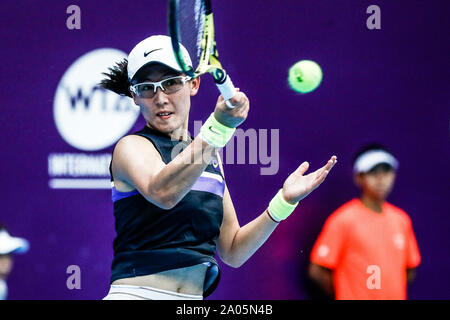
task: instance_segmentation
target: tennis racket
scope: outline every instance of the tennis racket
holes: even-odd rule
[[[213,76],[216,84],[221,94],[226,101],[227,108],[235,108],[229,101],[235,94],[236,90],[229,76],[222,67],[218,57],[214,33],[213,15],[210,0],[169,0],[169,33],[172,41],[172,45],[175,56],[180,67],[185,74],[193,78],[199,77],[201,74],[209,73]],[[185,47],[189,54],[192,61],[192,67],[183,57],[183,53],[180,46],[180,42]]]

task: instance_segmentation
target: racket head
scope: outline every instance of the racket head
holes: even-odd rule
[[[210,0],[169,0],[169,34],[171,38],[174,54],[181,69],[185,74],[191,77],[196,77],[208,71],[207,67],[209,62],[210,53],[214,39],[213,25],[209,21],[208,17],[212,13]],[[181,48],[180,43],[186,48],[192,61],[192,67],[184,60]]]

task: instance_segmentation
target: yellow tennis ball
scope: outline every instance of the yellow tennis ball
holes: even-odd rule
[[[316,89],[320,85],[323,76],[322,71],[320,67],[316,62],[309,60],[303,60],[296,63],[289,69],[288,82],[291,88],[295,91],[302,93],[308,93]]]

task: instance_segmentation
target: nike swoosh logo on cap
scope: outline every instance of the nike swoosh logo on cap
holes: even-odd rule
[[[164,49],[162,48],[158,48],[160,49],[155,49],[148,52],[144,52],[144,57],[146,57],[153,52]]]

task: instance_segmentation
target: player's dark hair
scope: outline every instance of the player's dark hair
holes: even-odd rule
[[[99,85],[100,87],[114,92],[120,95],[125,96],[132,97],[129,89],[130,83],[128,79],[128,62],[126,58],[121,61],[116,63],[114,67],[109,68],[109,73],[101,73],[108,78],[102,80]]]
[[[385,146],[379,143],[373,142],[375,143],[370,143],[364,146],[358,150],[355,154],[353,158],[353,164],[355,163],[359,156],[369,151],[372,151],[381,150],[386,152],[392,154]],[[383,171],[387,171],[392,170],[392,166],[386,163],[382,163],[377,165],[368,172],[371,172],[376,171],[381,169]]]
[[[7,231],[6,227],[2,224],[0,222],[0,231],[4,231],[3,230]]]

